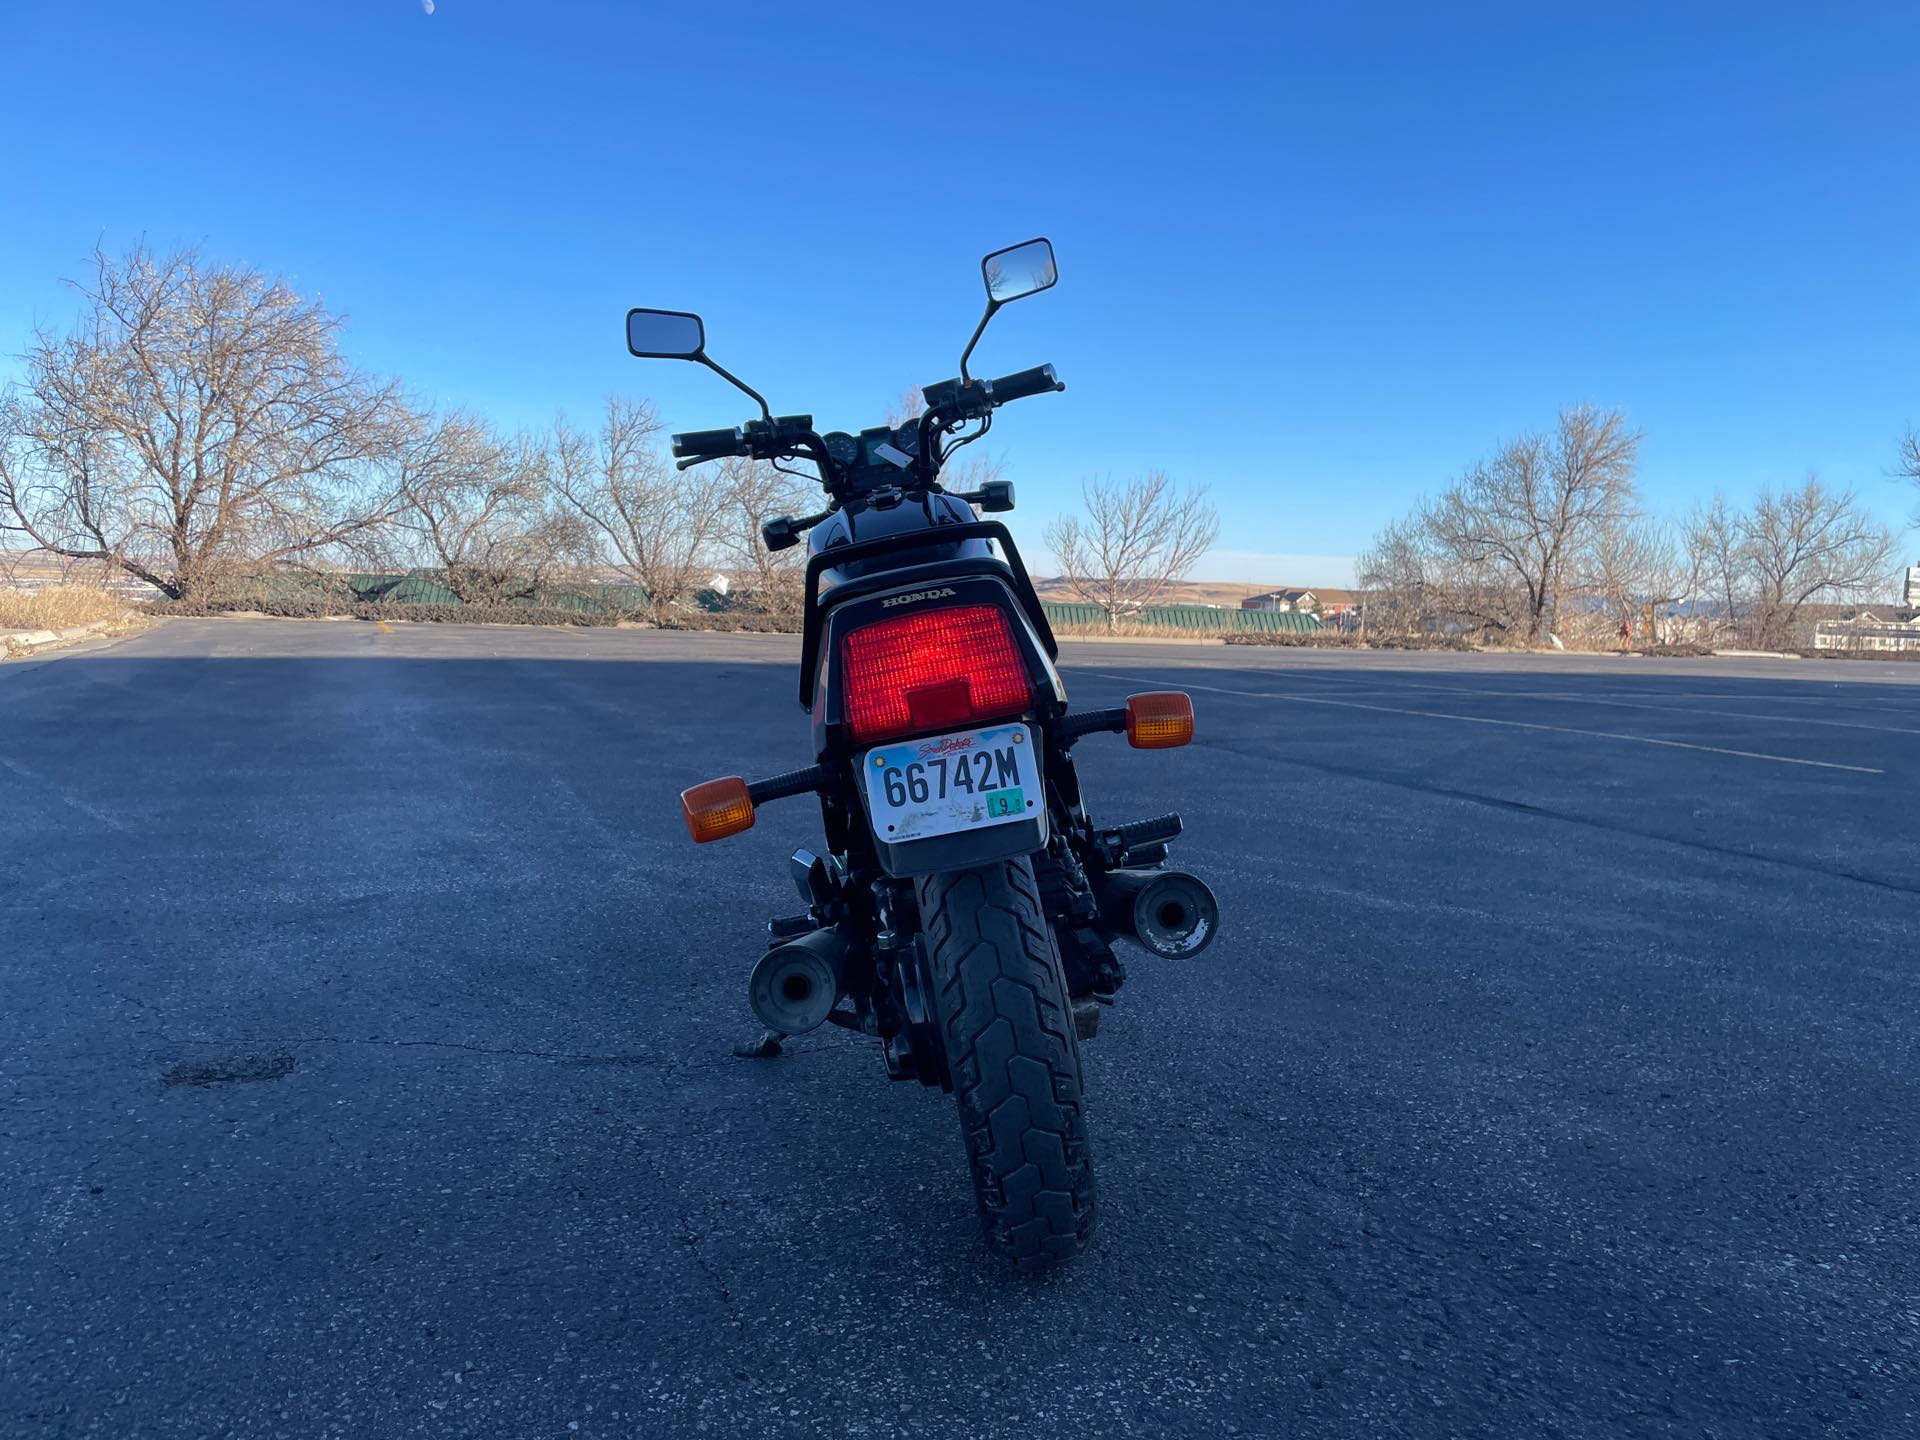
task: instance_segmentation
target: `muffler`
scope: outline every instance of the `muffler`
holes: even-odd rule
[[[824,1023],[842,993],[849,946],[834,927],[825,927],[767,951],[755,965],[749,979],[749,1002],[758,1019],[770,1030],[789,1036],[805,1033]]]
[[[1219,915],[1216,897],[1205,883],[1190,873],[1167,869],[1117,868],[1095,878],[1103,919],[1114,932],[1136,941],[1151,954],[1163,958],[1193,957],[1208,947],[1218,930]]]

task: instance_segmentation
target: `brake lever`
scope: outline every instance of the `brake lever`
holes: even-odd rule
[[[762,541],[769,551],[778,551],[797,545],[803,533],[828,518],[833,512],[828,511],[798,519],[788,516],[779,516],[765,523],[761,528]]]

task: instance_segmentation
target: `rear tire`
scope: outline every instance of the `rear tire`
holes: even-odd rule
[[[1022,858],[915,881],[934,995],[934,1005],[958,1105],[982,1227],[989,1247],[1021,1269],[1042,1269],[1080,1254],[1096,1225],[1097,1203],[1082,1103],[1081,1074],[1065,982],[1029,862]]]

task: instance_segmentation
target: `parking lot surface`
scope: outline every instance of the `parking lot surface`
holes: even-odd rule
[[[817,830],[804,800],[769,806],[748,834],[696,850],[681,831],[675,794],[696,780],[810,763],[788,637],[178,620],[129,641],[0,667],[0,1430],[8,1436],[1052,1435],[1893,1437],[1920,1434],[1920,665],[1435,655],[1101,644],[1062,646],[1074,702],[1113,705],[1133,689],[1187,687],[1200,713],[1192,748],[1147,754],[1108,736],[1081,743],[1082,775],[1103,818],[1184,813],[1178,857],[1219,892],[1223,938],[1192,964],[1130,958],[1131,981],[1084,1058],[1104,1218],[1093,1249],[1062,1275],[1011,1277],[979,1245],[951,1098],[886,1081],[871,1041],[828,1031],[770,1063],[729,1054],[751,1031],[743,984],[769,915],[793,909],[784,857]]]

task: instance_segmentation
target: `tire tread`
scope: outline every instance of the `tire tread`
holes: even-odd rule
[[[1020,1268],[1040,1269],[1074,1257],[1086,1246],[1096,1224],[1097,1207],[1082,1097],[1080,1066],[1064,977],[1047,925],[1030,864],[1024,858],[919,879],[916,884],[940,1022],[982,1224],[990,1248]]]

